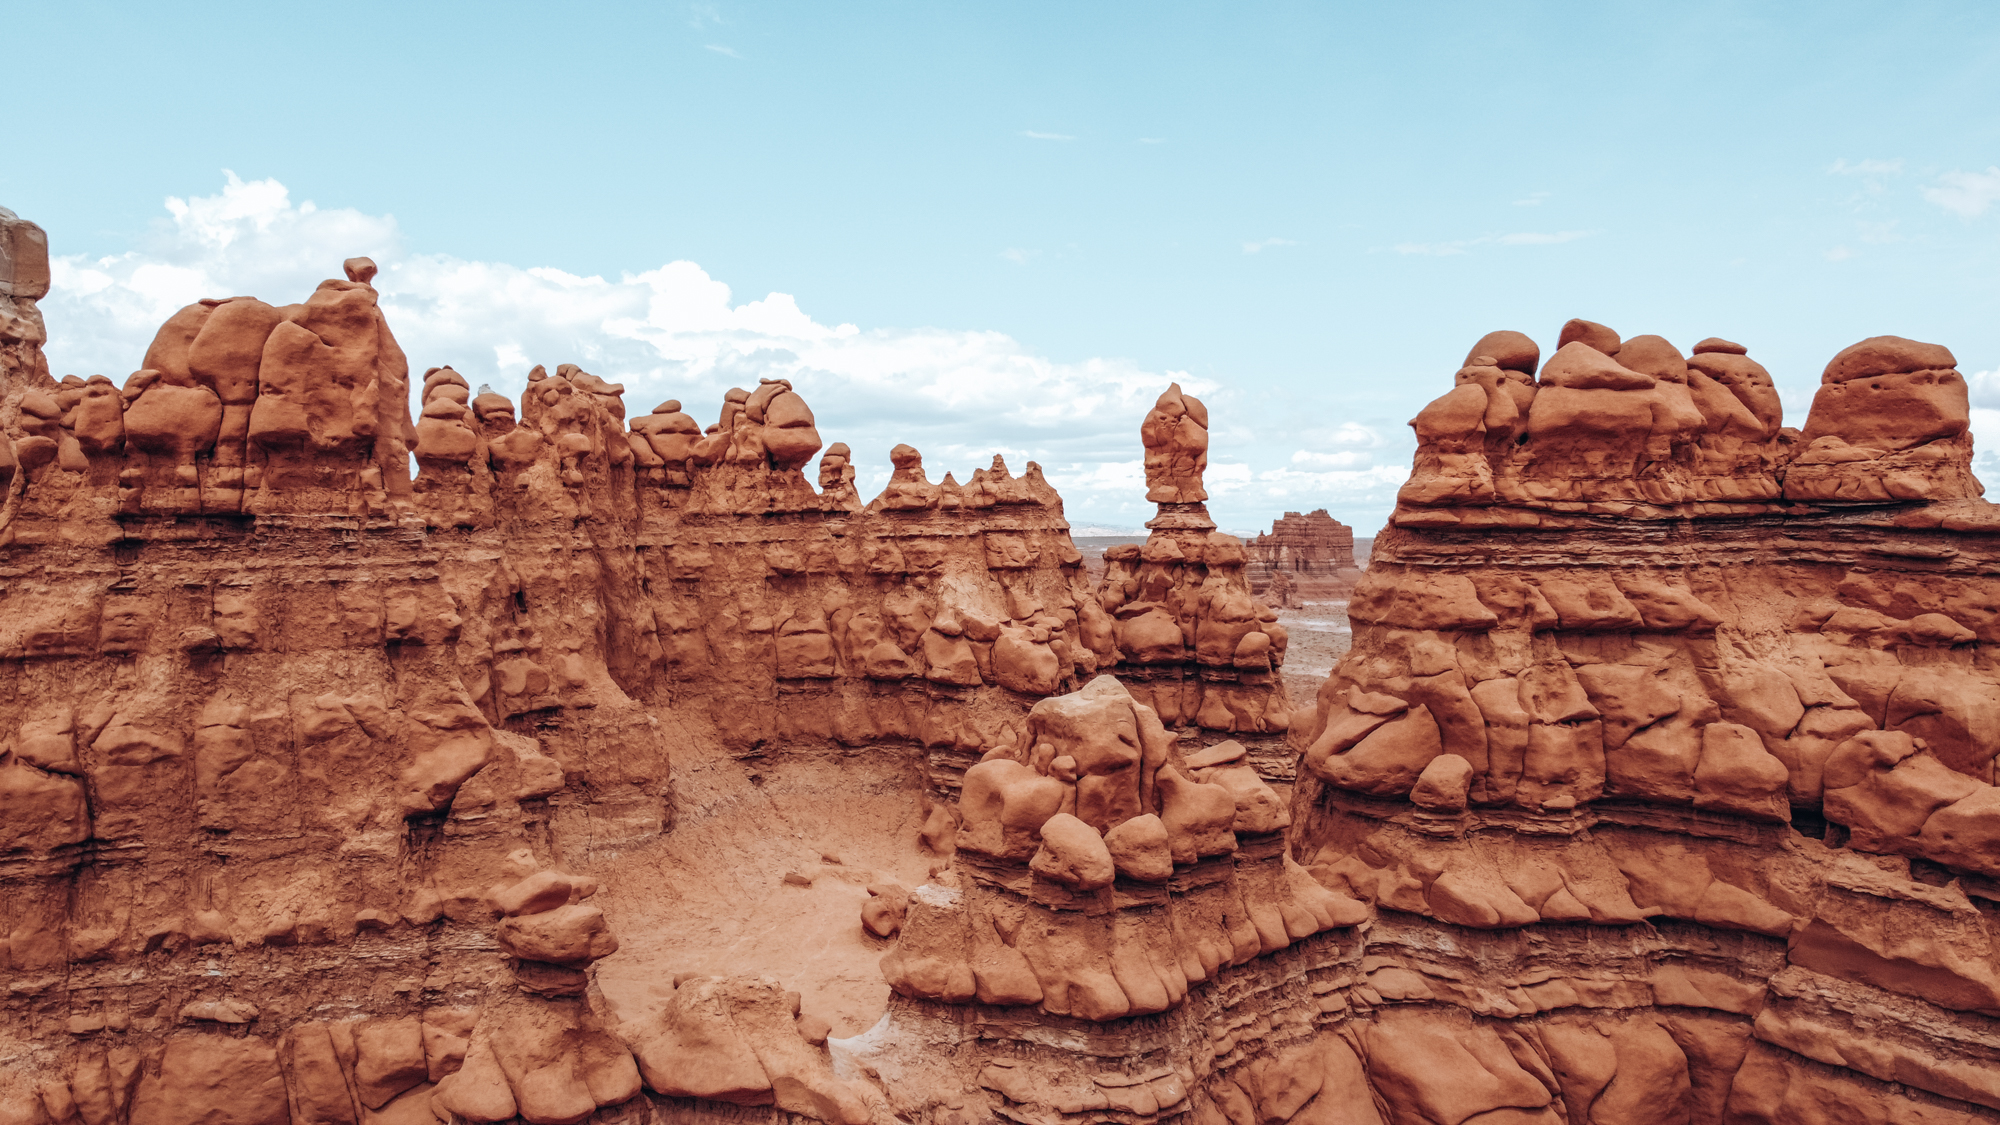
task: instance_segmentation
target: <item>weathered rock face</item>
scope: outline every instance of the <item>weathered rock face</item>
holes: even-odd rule
[[[1239,543],[1195,528],[1180,552],[1091,589],[1054,493],[1034,465],[930,483],[915,448],[897,447],[890,487],[864,505],[844,444],[826,450],[815,491],[802,472],[823,444],[809,407],[786,382],[730,393],[706,432],[671,400],[626,426],[623,390],[573,366],[531,372],[520,404],[433,367],[415,386],[359,258],[300,305],[204,300],[173,316],[130,381],[49,377],[37,323],[0,344],[7,621],[0,648],[0,1121],[577,1121],[643,1096],[665,1105],[720,1101],[850,1123],[887,1118],[882,1088],[833,1073],[825,1021],[753,964],[602,993],[598,968],[658,944],[621,923],[652,908],[644,874],[679,816],[704,829],[788,779],[858,760],[923,833],[831,814],[826,838],[887,836],[916,862],[949,860],[958,835],[960,776],[981,758],[1060,770],[1034,755],[1032,708],[1130,662],[1169,717],[1149,734],[1199,786],[1187,755],[1237,734],[1279,759],[1290,714],[1276,676],[1283,636],[1247,597]],[[1144,829],[1161,758],[1139,767],[1081,751],[1088,797],[1076,840],[1113,829],[1122,856],[1158,883],[1171,858]],[[9,215],[0,267],[20,325],[46,287],[45,240]],[[1173,645],[1121,647],[1114,614],[1150,598],[1167,607]],[[1261,786],[1257,827],[1278,877],[1280,796],[1238,764],[1231,784]],[[894,933],[912,895],[884,882],[873,925]],[[765,877],[707,858],[680,883]],[[1048,737],[1103,749],[1093,713]],[[695,802],[675,795],[676,767],[695,770]],[[1233,789],[1206,792],[1234,824]],[[1294,871],[1302,895],[1331,898]]]
[[[1353,529],[1335,519],[1323,508],[1307,514],[1289,512],[1274,523],[1270,532],[1260,534],[1245,545],[1250,559],[1245,572],[1253,593],[1278,606],[1292,606],[1308,601],[1334,600],[1348,596],[1361,573],[1356,569]]]
[[[46,375],[47,369],[39,348],[46,340],[46,329],[36,303],[50,291],[50,273],[47,235],[38,225],[21,219],[7,208],[0,208],[0,368],[33,376]]]
[[[1198,399],[1181,391],[1177,383],[1164,392],[1144,420],[1141,432],[1149,501],[1171,504],[1204,502],[1207,498],[1202,478],[1206,466],[1209,441],[1207,408]]]
[[[1705,340],[1685,362],[1663,341],[1576,323],[1536,384],[1527,347],[1504,360],[1483,340],[1452,391],[1419,414],[1416,470],[1351,605],[1355,644],[1321,690],[1294,804],[1293,853],[1326,887],[1377,906],[1355,981],[1368,1008],[1332,1032],[1357,1051],[1388,1120],[1479,1120],[1504,1108],[1561,1121],[1967,1121],[1992,1119],[2000,1101],[1988,1024],[1994,1013],[2000,826],[1988,715],[2000,694],[1990,662],[2000,525],[1970,474],[1963,386],[1945,349],[1892,338],[1869,340],[1835,357],[1802,435],[1782,428],[1768,381],[1735,344]],[[1385,1032],[1473,1053],[1444,1080],[1367,1053]],[[1672,405],[1684,389],[1698,406],[1692,415]]]
[[[1032,1007],[1044,1013],[1102,1023],[1179,1007],[1193,984],[1330,928],[1355,924],[1366,914],[1357,902],[1328,893],[1285,859],[1281,832],[1291,821],[1284,802],[1247,762],[1244,747],[1234,741],[1188,751],[1117,680],[1102,675],[1077,693],[1044,700],[1031,710],[1025,736],[1012,753],[994,751],[964,774],[953,874],[913,896],[897,948],[882,964],[893,988],[903,996],[954,1003]]]
[[[572,365],[531,372],[519,404],[439,367],[414,385],[359,258],[299,306],[203,301],[170,319],[128,384],[49,377],[33,302],[46,291],[46,239],[0,215],[0,608],[0,1121],[7,1125],[640,1120],[1379,1122],[1972,1122],[2000,1118],[2000,982],[1991,919],[2000,913],[2000,669],[2000,523],[1970,473],[1964,385],[1942,347],[1879,337],[1836,356],[1803,433],[1784,429],[1768,374],[1726,340],[1675,348],[1572,321],[1549,362],[1518,332],[1480,340],[1453,390],[1420,415],[1414,476],[1351,604],[1356,643],[1307,708],[1281,686],[1286,633],[1249,587],[1249,554],[1202,507],[1207,411],[1176,388],[1141,423],[1158,513],[1147,545],[1114,552],[1092,587],[1038,467],[932,482],[909,445],[873,501],[856,494],[852,450],[824,442],[804,397],[784,381],[729,392],[712,427],[668,401],[628,423],[622,389]]]

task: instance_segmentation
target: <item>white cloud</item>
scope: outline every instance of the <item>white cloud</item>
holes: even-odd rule
[[[1290,464],[1297,469],[1279,470],[1284,473],[1313,470],[1312,476],[1318,477],[1333,469],[1350,473],[1365,470],[1372,473],[1383,467],[1375,465],[1375,451],[1391,444],[1385,436],[1372,427],[1350,421],[1342,423],[1330,431],[1323,430],[1301,435],[1320,448],[1301,448],[1291,453]],[[1290,480],[1289,476],[1269,477],[1273,480]]]
[[[1930,203],[1967,218],[1976,217],[1984,213],[1996,200],[2000,200],[2000,166],[1994,166],[1983,173],[1958,171],[1945,172],[1939,177],[1940,185],[1922,189],[1922,195]]]
[[[1273,237],[1255,241],[1242,242],[1242,250],[1244,254],[1256,254],[1267,248],[1294,246],[1302,245],[1298,241],[1281,238]]]
[[[1969,373],[1965,377],[1967,382],[1970,402],[1974,406],[2000,411],[2000,369]],[[2000,445],[1996,445],[1996,452],[2000,452]]]
[[[1538,206],[1550,198],[1551,193],[1547,191],[1536,191],[1511,202],[1513,206],[1523,207]]]
[[[741,59],[744,57],[733,48],[727,46],[714,44],[707,44],[704,49],[735,59]]]
[[[1853,252],[1847,247],[1843,245],[1835,247],[1824,252],[1823,256],[1827,261],[1834,262],[1847,260],[1853,256]]]
[[[1395,253],[1409,255],[1446,256],[1462,254],[1475,247],[1486,245],[1515,246],[1531,246],[1563,244],[1592,236],[1600,232],[1593,230],[1571,230],[1556,232],[1521,232],[1442,242],[1421,243],[1407,242],[1397,244],[1391,248]]]
[[[1970,427],[1974,440],[1974,451],[1973,468],[1989,481],[1995,479],[1995,474],[2000,474],[2000,408],[1974,406],[1970,412]],[[1983,374],[1991,376],[1996,373],[1988,372]]]
[[[726,22],[721,16],[717,5],[713,3],[692,3],[690,7],[689,26],[698,29],[708,24],[720,25]]]
[[[1305,471],[1283,468],[1263,471],[1256,476],[1267,495],[1274,498],[1307,497],[1347,494],[1358,500],[1381,500],[1385,495],[1391,499],[1394,493],[1408,478],[1410,470],[1406,465],[1385,465],[1356,470]]]
[[[1022,130],[1020,135],[1032,139],[1058,141],[1071,141],[1076,139],[1074,136],[1054,133],[1042,132],[1030,130]]]
[[[1018,248],[1008,248],[999,252],[998,257],[1018,265],[1026,265],[1030,259],[1040,255],[1041,251],[1037,250]]]
[[[1383,434],[1371,427],[1350,421],[1342,423],[1325,439],[1334,444],[1357,446],[1378,447],[1386,444]]]
[[[1291,460],[1293,464],[1319,469],[1349,469],[1369,466],[1373,459],[1372,454],[1355,450],[1347,450],[1332,452],[1323,452],[1307,450],[1298,450],[1293,453]]]
[[[1209,477],[1216,519],[1247,526],[1308,502],[1364,524],[1385,514],[1407,469],[1369,465],[1373,449],[1407,464],[1407,435],[1385,436],[1365,424],[1269,418],[1228,385],[1115,357],[1055,360],[1000,332],[937,327],[891,328],[820,322],[789,293],[744,300],[695,262],[677,261],[611,278],[410,251],[394,218],[299,202],[276,180],[245,181],[230,173],[219,194],[167,201],[167,219],[139,247],[106,256],[65,255],[52,261],[54,288],[42,305],[51,334],[48,354],[54,373],[123,377],[137,366],[160,323],[197,298],[252,294],[279,305],[304,299],[349,256],[374,257],[383,308],[416,373],[449,363],[470,381],[518,398],[529,366],[572,362],[626,388],[627,411],[634,416],[675,397],[704,422],[713,419],[729,386],[754,387],[759,378],[788,378],[814,408],[824,440],[852,446],[864,494],[887,481],[889,448],[906,441],[922,449],[933,481],[952,470],[962,482],[1000,451],[1016,473],[1034,459],[1063,494],[1072,521],[1130,528],[1150,518],[1137,430],[1144,413],[1170,381],[1206,398],[1218,421]],[[1312,455],[1273,469],[1300,447]]]

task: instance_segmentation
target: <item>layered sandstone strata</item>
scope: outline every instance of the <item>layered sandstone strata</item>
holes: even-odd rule
[[[1996,742],[1987,717],[2000,693],[1991,663],[2000,525],[1969,472],[1966,388],[1945,348],[1879,337],[1836,355],[1803,432],[1783,428],[1767,376],[1734,345],[1705,340],[1687,360],[1654,336],[1622,341],[1603,327],[1575,322],[1537,381],[1534,350],[1507,333],[1482,339],[1452,391],[1419,415],[1417,467],[1352,604],[1355,646],[1327,680],[1305,750],[1291,847],[1322,884],[1378,906],[1355,982],[1370,1014],[1334,1033],[1359,1047],[1390,1026],[1458,1045],[1466,1087],[1367,1073],[1388,1120],[1482,1120],[1508,1106],[1522,1121],[1989,1121],[2000,1107],[1994,932],[2000,909],[2000,805],[1990,803]]]
[[[1361,572],[1356,568],[1353,530],[1321,508],[1307,514],[1288,512],[1273,524],[1272,529],[1245,543],[1250,560],[1245,572],[1253,592],[1277,606],[1293,606],[1309,601],[1329,601],[1347,597]]]
[[[1965,390],[1939,348],[1880,338],[1840,353],[1825,384],[1925,388],[1929,442],[1856,444],[1873,422],[1843,413],[1852,393],[1823,393],[1804,442],[1771,416],[1755,434],[1741,420],[1776,402],[1733,345],[1706,384],[1658,359],[1665,345],[1573,324],[1595,354],[1566,361],[1624,385],[1569,387],[1506,375],[1470,380],[1420,416],[1416,473],[1353,604],[1355,647],[1324,685],[1313,721],[1293,725],[1302,758],[1285,857],[1369,918],[1298,939],[1274,954],[1173,975],[1146,958],[1139,886],[1117,862],[1103,936],[1059,913],[1066,855],[1092,842],[1049,815],[1022,881],[965,852],[909,917],[967,928],[915,933],[891,972],[941,948],[968,948],[970,998],[895,1001],[889,1023],[856,1047],[910,1114],[1040,1122],[1177,1118],[1214,1122],[1964,1122],[2000,1119],[1992,919],[2000,913],[1989,709],[1996,685],[1987,663],[2000,525],[1967,473]],[[1111,979],[1188,979],[1187,994],[1158,1016],[1056,1028],[980,988],[1004,967],[980,935],[997,932],[1113,952]],[[1035,823],[1015,809],[1086,807],[1086,775],[997,762],[986,824]],[[1902,503],[1840,476],[1860,496],[1830,500],[1822,466],[1873,463],[1904,476]],[[1482,340],[1472,367],[1531,374],[1539,357],[1516,335]],[[1672,410],[1667,385],[1698,388],[1710,410],[1699,425]],[[1176,864],[1160,914],[1188,911],[1196,882]],[[1556,394],[1547,409],[1583,435],[1540,415],[1549,388],[1634,395],[1640,403]],[[1683,381],[1658,380],[1614,361],[1629,346]],[[1038,972],[1094,964],[1067,951],[1029,961]],[[1624,480],[1606,470],[1636,448],[1656,451]],[[1110,689],[1093,686],[1094,706],[1121,709]],[[1233,861],[1240,882],[1257,859],[1243,847]],[[1805,450],[1870,449],[1848,461]],[[1125,758],[1148,762],[1144,734]]]
[[[1034,465],[933,482],[909,445],[872,501],[788,382],[731,391],[708,427],[670,400],[628,421],[623,388],[571,366],[532,371],[517,405],[441,366],[413,379],[359,258],[300,305],[204,301],[171,318],[130,381],[49,378],[33,303],[47,290],[45,239],[0,216],[0,482],[0,601],[0,1120],[12,1123],[597,1121],[1068,1122],[1960,1122],[2000,1118],[2000,983],[1989,921],[2000,909],[2000,802],[1993,799],[2000,526],[1971,475],[1965,387],[1944,348],[1878,337],[1835,357],[1803,432],[1784,428],[1769,375],[1737,345],[1707,339],[1685,358],[1665,341],[1572,321],[1548,366],[1518,332],[1482,339],[1448,394],[1419,415],[1416,469],[1352,605],[1356,644],[1308,708],[1284,695],[1285,630],[1251,591],[1246,545],[1216,532],[1203,504],[1208,410],[1176,387],[1141,422],[1154,534],[1085,579],[1057,498]]]
[[[731,392],[705,429],[671,400],[627,425],[622,389],[573,366],[531,372],[519,405],[440,367],[413,379],[360,258],[298,305],[203,300],[168,320],[130,380],[48,376],[33,301],[47,290],[45,239],[9,216],[4,226],[4,508],[7,626],[1,628],[0,893],[0,1119],[25,1122],[622,1120],[637,1106],[759,1106],[836,1121],[887,1120],[881,1088],[833,1071],[826,1020],[775,980],[784,966],[733,963],[600,987],[599,968],[658,948],[662,935],[617,923],[651,916],[660,898],[729,880],[770,887],[813,878],[705,857],[656,877],[682,823],[708,845],[725,826],[742,856],[768,847],[769,821],[731,819],[802,778],[835,778],[814,800],[841,803],[841,774],[866,775],[920,832],[833,813],[825,839],[936,866],[956,845],[961,774],[981,759],[1020,753],[1033,705],[1125,664],[1144,665],[1177,746],[1196,751],[1240,732],[1270,758],[1291,720],[1277,676],[1284,634],[1246,597],[1240,543],[1199,529],[1172,558],[1129,570],[1108,594],[1085,579],[1056,495],[1034,464],[930,481],[915,448],[897,446],[889,487],[864,503],[844,444],[820,456],[816,490],[803,473],[823,444],[810,409],[786,382]],[[1175,642],[1122,628],[1158,603]],[[1176,456],[1184,490],[1199,492],[1199,457]],[[675,794],[676,765],[697,777],[693,801]]]

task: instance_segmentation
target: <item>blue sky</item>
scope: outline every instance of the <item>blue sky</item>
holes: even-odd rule
[[[671,395],[712,418],[724,387],[763,374],[789,376],[876,482],[887,476],[887,445],[907,440],[962,477],[996,450],[1041,461],[1063,488],[1074,523],[1137,524],[1138,413],[1170,378],[1200,389],[1215,415],[1213,509],[1226,528],[1257,529],[1283,510],[1326,506],[1366,534],[1381,524],[1409,462],[1408,418],[1445,387],[1470,342],[1494,327],[1523,329],[1548,346],[1571,315],[1689,345],[1708,334],[1744,342],[1787,389],[1788,422],[1800,425],[1825,359],[1859,337],[1892,332],[1952,346],[1982,405],[1981,434],[2000,442],[2000,287],[2000,8],[1989,4],[798,5],[722,3],[630,5],[8,5],[11,113],[0,203],[47,227],[70,291],[45,302],[57,371],[127,373],[165,310],[224,289],[293,301],[352,252],[377,256],[393,323],[420,368],[445,362],[513,393],[530,363],[574,362],[629,385],[635,411]]]

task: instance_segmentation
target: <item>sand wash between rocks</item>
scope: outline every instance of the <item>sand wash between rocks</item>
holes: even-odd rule
[[[711,427],[669,402],[627,423],[621,389],[571,366],[532,373],[518,405],[438,367],[414,382],[359,258],[298,305],[204,300],[169,319],[130,380],[52,378],[41,352],[47,240],[35,226],[0,214],[0,733],[0,1121],[15,1124],[839,1121],[1312,1123],[1964,1122],[2000,1120],[2000,992],[1991,922],[2000,902],[1998,521],[1971,474],[1966,389],[1946,348],[1883,336],[1835,355],[1802,432],[1784,428],[1768,372],[1727,340],[1675,347],[1575,320],[1548,359],[1518,332],[1479,340],[1447,393],[1417,416],[1417,462],[1350,601],[1355,642],[1311,701],[1285,694],[1286,633],[1245,576],[1252,556],[1206,516],[1207,407],[1174,387],[1141,421],[1154,534],[1086,577],[1055,493],[1032,465],[932,483],[907,445],[882,496],[863,503],[845,445],[825,447],[799,391],[780,381],[730,393]]]

